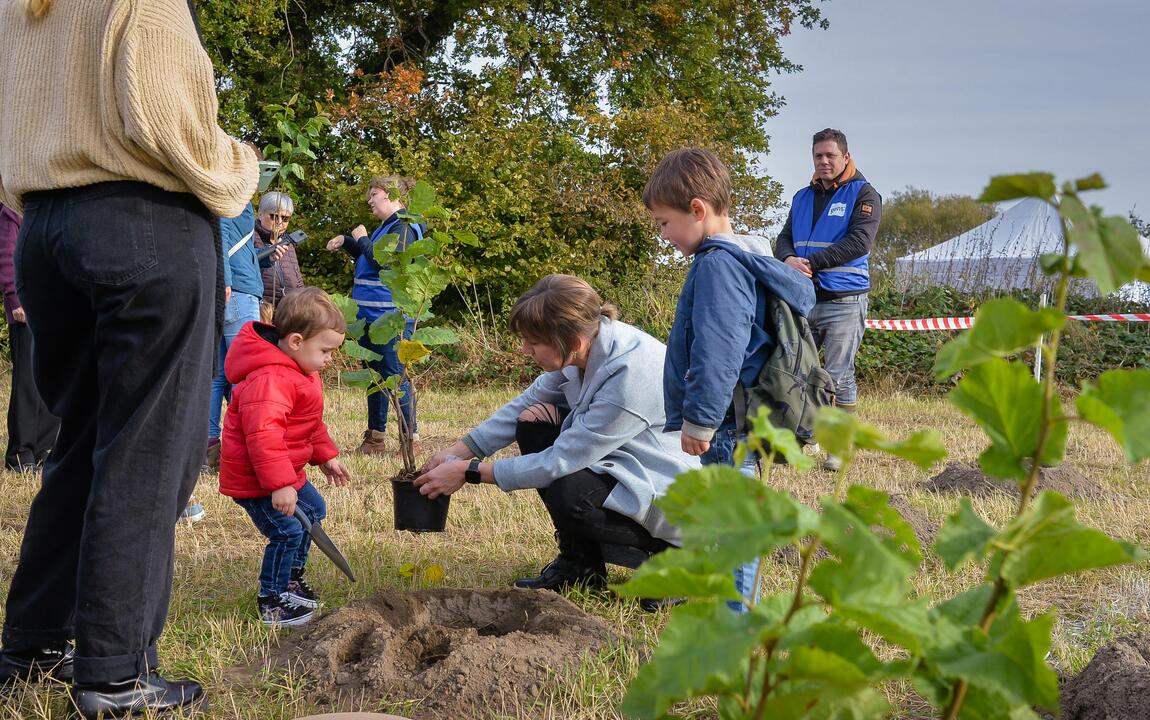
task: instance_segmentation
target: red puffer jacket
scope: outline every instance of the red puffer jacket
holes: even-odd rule
[[[298,490],[307,480],[303,469],[308,463],[321,464],[337,456],[338,449],[329,436],[322,419],[324,404],[322,385],[318,373],[304,374],[294,360],[278,348],[275,327],[260,323],[249,323],[243,327],[231,345],[225,361],[225,374],[234,387],[223,428],[219,476],[221,493],[234,498],[263,497],[282,487],[291,486]]]

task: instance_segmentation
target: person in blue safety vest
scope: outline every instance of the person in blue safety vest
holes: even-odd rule
[[[370,236],[361,223],[348,234],[334,236],[327,244],[327,249],[334,252],[342,248],[356,261],[352,297],[358,305],[358,318],[363,319],[368,326],[384,314],[398,311],[393,301],[391,289],[382,283],[379,275],[381,268],[374,256],[375,243],[392,234],[397,235],[396,250],[402,250],[423,237],[427,230],[423,225],[406,221],[400,216],[405,208],[403,199],[415,184],[411,178],[392,175],[373,178],[368,189],[367,202],[374,216],[383,222]],[[387,453],[385,432],[388,416],[390,394],[387,390],[368,394],[368,427],[356,452],[370,455]],[[380,360],[365,363],[385,378],[404,372],[396,351],[397,338],[384,345],[372,343],[366,331],[360,340],[361,346],[383,356]],[[410,433],[414,441],[419,439],[416,414],[409,382],[399,386],[403,394],[399,402],[402,415],[401,432]],[[403,337],[410,338],[414,321],[408,317]],[[414,443],[415,453],[419,452],[418,443]]]
[[[855,358],[863,336],[870,287],[869,254],[880,223],[881,197],[857,169],[849,153],[846,135],[839,130],[828,128],[813,135],[812,154],[815,171],[811,183],[795,194],[786,222],[775,244],[775,256],[809,277],[815,285],[817,303],[808,318],[813,334],[824,355],[824,367],[836,383],[836,403],[842,410],[854,413],[857,403]],[[825,470],[836,471],[842,466],[839,458],[830,455],[824,463]]]

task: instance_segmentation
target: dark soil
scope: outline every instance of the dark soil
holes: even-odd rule
[[[984,473],[975,464],[950,462],[942,472],[920,486],[928,491],[981,497],[997,493],[1018,497],[1019,489],[1015,483],[991,478]],[[1096,499],[1102,494],[1102,487],[1097,481],[1082,474],[1070,466],[1062,465],[1057,467],[1041,469],[1037,487],[1039,491],[1049,489],[1071,498],[1080,499]]]
[[[315,699],[332,710],[353,710],[375,700],[418,702],[407,714],[417,720],[484,716],[499,709],[528,706],[554,689],[566,671],[577,670],[582,659],[617,638],[602,620],[588,615],[567,600],[551,592],[511,589],[477,590],[440,589],[414,592],[389,592],[345,606],[285,638],[273,653],[272,666],[291,668],[310,681]]]
[[[1145,720],[1150,717],[1150,635],[1124,637],[1099,651],[1078,676],[1067,682],[1062,689],[1062,720]]]

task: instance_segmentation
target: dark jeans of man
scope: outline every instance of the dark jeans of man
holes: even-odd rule
[[[611,476],[584,469],[554,480],[548,488],[541,488],[539,492],[556,529],[560,555],[566,559],[584,566],[600,566],[603,562],[600,547],[602,543],[635,547],[652,555],[670,547],[669,543],[654,536],[632,519],[602,506],[617,483]],[[517,443],[522,454],[539,452],[554,444],[559,434],[560,426],[546,421],[537,422],[519,420],[516,429]]]
[[[305,569],[311,545],[311,538],[297,518],[285,515],[273,507],[271,494],[262,497],[234,499],[248,514],[257,528],[269,541],[264,553],[259,580],[259,594],[264,597],[277,596],[287,590],[293,569]],[[310,482],[306,482],[297,492],[297,506],[313,524],[326,518],[326,504],[322,496]]]
[[[379,361],[363,362],[365,366],[375,370],[384,379],[404,372],[404,366],[399,360],[397,352],[399,337],[381,346],[372,342],[366,331],[360,340],[361,346],[383,356]],[[372,392],[367,396],[368,416],[368,428],[382,433],[386,430],[391,400],[391,391]],[[400,385],[400,390],[403,394],[398,403],[403,415],[403,421],[413,435],[418,432],[418,424],[410,382],[406,381]],[[413,331],[413,322],[408,322],[405,326],[403,338],[410,339]]]
[[[157,668],[156,643],[165,623],[171,591],[175,525],[194,485],[201,459],[215,349],[217,255],[216,220],[193,195],[166,192],[142,183],[116,182],[25,195],[25,216],[16,251],[16,286],[35,339],[34,369],[37,384],[49,407],[61,420],[61,432],[45,466],[42,485],[31,506],[17,566],[7,599],[3,644],[10,649],[34,649],[76,638],[75,679],[77,683],[115,683]]]
[[[45,459],[54,444],[60,425],[59,420],[47,408],[36,386],[33,374],[33,342],[31,332],[26,323],[9,323],[9,339],[12,367],[10,399],[7,416],[8,443],[5,455],[5,467],[15,470],[29,470]]]

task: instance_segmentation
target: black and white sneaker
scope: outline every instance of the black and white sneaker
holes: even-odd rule
[[[312,620],[315,614],[314,608],[306,607],[295,602],[285,592],[277,596],[259,596],[257,602],[262,623],[266,626],[270,627],[303,625]]]
[[[309,608],[319,608],[319,601],[317,595],[310,585],[304,580],[302,569],[293,569],[291,577],[284,596],[299,605]]]

